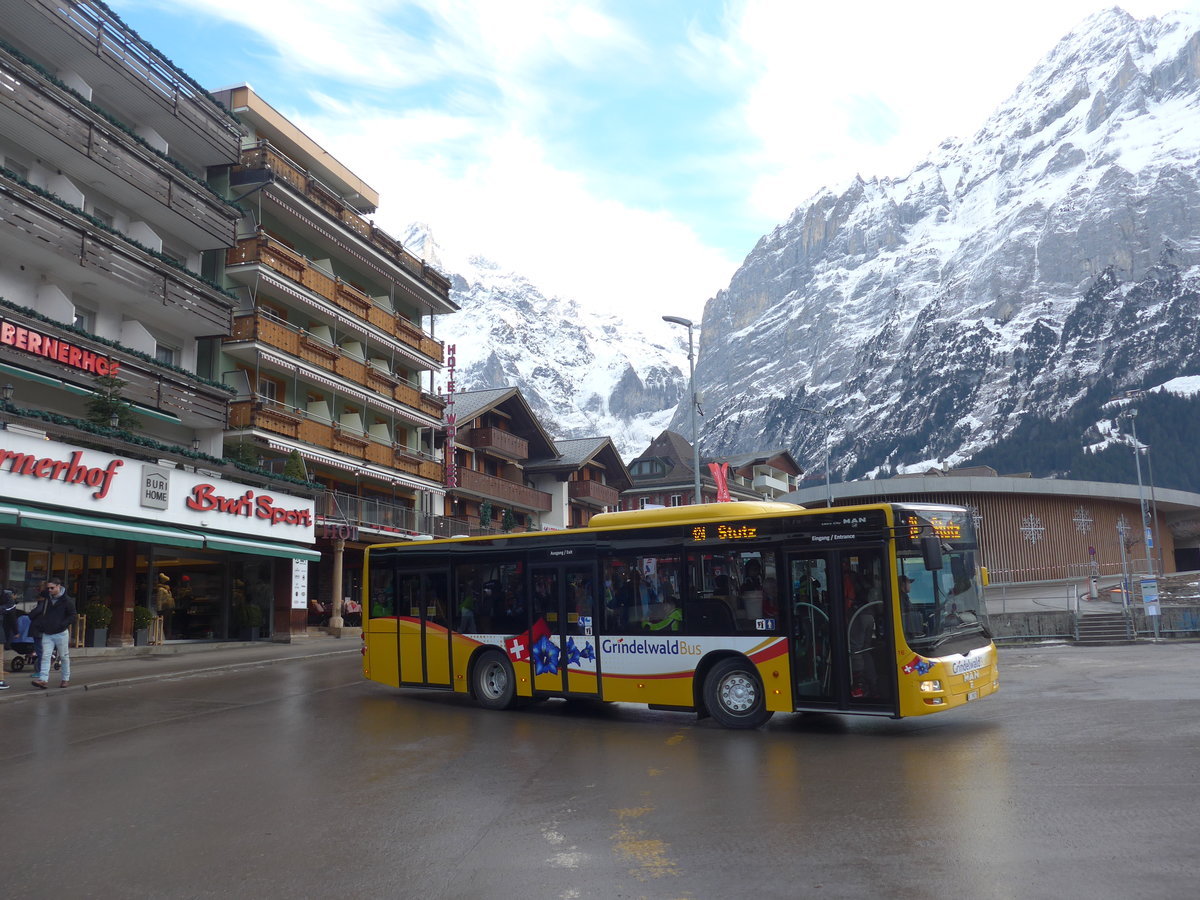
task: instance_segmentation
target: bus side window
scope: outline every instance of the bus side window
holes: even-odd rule
[[[395,584],[392,579],[392,573],[390,568],[372,568],[369,579],[371,590],[369,617],[373,618],[392,617],[397,616]]]
[[[436,573],[425,576],[423,587],[423,597],[424,615],[426,619],[440,625],[449,626],[446,617],[447,612],[446,595],[446,573]]]
[[[454,618],[456,629],[461,633],[475,633],[488,630],[479,628],[481,621],[486,617],[490,620],[490,610],[483,610],[483,591],[482,580],[479,565],[458,565],[455,570],[455,591]]]

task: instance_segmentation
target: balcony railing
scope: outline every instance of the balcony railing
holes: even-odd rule
[[[788,484],[785,478],[766,473],[755,474],[751,488],[761,493],[772,492],[781,494],[789,491],[793,489]]]
[[[113,88],[147,99],[194,134],[204,139],[225,158],[235,158],[240,137],[239,124],[197,84],[153,50],[101,3],[79,0],[64,4],[58,0],[34,0],[8,6],[5,12],[8,25],[18,33],[36,34],[48,25],[72,37],[73,50],[64,49],[62,40],[52,42],[63,50],[58,59],[64,67],[80,70],[89,81],[120,84]],[[83,54],[99,61],[107,71],[104,75],[94,70],[97,65],[83,66]],[[176,134],[167,134],[168,140],[178,139]]]
[[[409,252],[396,240],[364,218],[327,187],[268,143],[263,141],[254,147],[242,150],[241,165],[234,168],[233,178],[242,170],[268,170],[290,185],[328,215],[370,243],[385,256],[408,271],[443,299],[449,299],[450,282],[446,277]]]
[[[234,319],[232,332],[226,342],[249,341],[261,342],[366,387],[383,396],[441,420],[446,402],[442,398],[424,392],[391,374],[386,373],[356,357],[348,355],[341,349],[315,337],[306,331],[269,315],[260,313],[239,315]]]
[[[458,490],[508,505],[513,505],[530,511],[549,511],[552,507],[552,498],[550,494],[532,489],[520,484],[469,469],[461,468],[457,470]]]
[[[262,232],[255,236],[241,240],[226,253],[226,265],[230,267],[249,264],[262,264],[325,298],[339,307],[370,323],[386,333],[441,364],[444,359],[444,346],[407,319],[377,305],[370,296],[344,281],[313,265],[306,257]]]
[[[18,116],[41,131],[56,137],[69,147],[144,195],[147,206],[169,208],[227,247],[234,242],[239,212],[186,173],[142,146],[131,136],[121,131],[19,59],[0,49],[0,103],[6,114]]]
[[[528,441],[516,435],[494,427],[478,427],[470,430],[465,436],[467,444],[476,449],[486,449],[514,460],[524,460],[528,458]]]
[[[332,450],[343,455],[433,481],[442,481],[444,465],[439,461],[394,444],[381,441],[368,432],[361,432],[325,420],[309,417],[304,410],[261,399],[234,402],[230,404],[230,429],[256,428],[284,436],[305,444]]]
[[[600,507],[616,508],[619,500],[619,491],[615,488],[597,481],[587,480],[568,481],[568,496],[569,500]]]
[[[433,535],[437,537],[447,537],[474,533],[468,523],[443,516],[427,514],[406,506],[378,498],[362,497],[338,491],[326,491],[317,498],[317,517],[330,522],[345,523],[363,528],[394,533],[399,537],[419,535]]]
[[[117,236],[105,231],[63,206],[7,178],[0,177],[0,244],[20,243],[24,262],[47,269],[89,270],[140,303],[160,305],[191,324],[194,333],[228,333],[233,301],[215,288],[161,261]]]

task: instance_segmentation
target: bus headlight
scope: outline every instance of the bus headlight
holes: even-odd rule
[[[921,692],[941,692],[943,689],[942,684],[940,680],[928,680],[920,682],[919,688]]]

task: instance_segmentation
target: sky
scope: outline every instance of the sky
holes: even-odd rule
[[[261,0],[106,0],[132,29],[210,91],[244,82],[381,193],[375,224],[399,238],[412,221],[426,222],[449,257],[480,254],[523,274],[542,289],[652,329],[664,313],[700,321],[705,301],[725,286],[756,242],[822,188],[841,190],[855,177],[902,177],[946,138],[969,137],[1059,40],[1091,14],[1115,4],[1091,0],[1018,0],[987,4],[918,0],[827,4],[805,0]],[[1200,5],[1200,0],[1128,0],[1120,6],[1138,18]]]

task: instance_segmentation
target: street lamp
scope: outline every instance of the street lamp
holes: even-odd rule
[[[1139,505],[1148,576],[1153,579],[1156,575],[1154,560],[1152,553],[1153,543],[1146,501],[1144,496],[1140,462],[1141,458],[1141,446],[1136,434],[1136,423],[1137,409],[1129,409],[1126,414],[1130,422],[1134,446],[1135,460],[1137,475],[1139,498]]]
[[[674,316],[662,316],[663,321],[684,326],[688,329],[689,391],[691,395],[691,419],[694,483],[694,504],[702,504],[698,443],[699,437],[696,418],[698,403],[695,386],[693,342],[693,322],[685,318]]]
[[[798,411],[807,412],[822,418],[824,425],[825,472],[825,478],[827,501],[827,507],[832,507],[832,496],[830,478],[830,456],[829,433],[829,419],[828,412],[823,410],[817,410],[810,408],[800,407]]]

